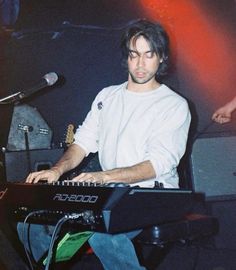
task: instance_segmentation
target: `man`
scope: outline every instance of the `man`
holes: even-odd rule
[[[227,123],[231,121],[233,112],[236,110],[236,95],[234,98],[223,106],[218,109],[214,112],[212,116],[212,120],[213,120],[218,123],[222,124]]]
[[[26,182],[35,183],[43,179],[50,183],[58,180],[62,174],[76,167],[91,152],[98,152],[101,166],[104,171],[83,173],[75,177],[72,181],[83,182],[98,182],[104,184],[116,182],[121,182],[132,185],[138,185],[142,187],[153,187],[156,180],[167,188],[178,188],[177,166],[185,151],[188,132],[191,118],[187,102],[165,85],[160,83],[158,78],[166,72],[168,60],[168,36],[160,25],[141,20],[128,27],[123,36],[121,46],[128,70],[128,81],[120,85],[106,88],[99,92],[92,105],[91,109],[82,125],[76,131],[74,144],[70,146],[61,159],[51,169],[32,173],[28,177]],[[137,232],[131,233],[114,235],[96,233],[89,239],[89,243],[101,261],[105,269],[142,269],[135,254],[130,238],[134,237]]]

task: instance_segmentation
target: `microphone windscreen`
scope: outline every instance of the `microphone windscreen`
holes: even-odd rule
[[[49,72],[51,73],[47,73],[46,76],[45,74],[43,78],[47,81],[47,85],[50,86],[54,84],[55,84],[58,79],[58,75],[54,72]]]

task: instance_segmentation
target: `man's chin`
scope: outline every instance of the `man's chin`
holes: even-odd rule
[[[134,83],[139,84],[144,84],[148,82],[149,81],[151,80],[149,79],[144,79],[134,78],[132,79]]]
[[[144,84],[148,82],[154,78],[156,76],[145,77],[141,77],[143,78],[136,77],[131,74],[130,73],[131,77],[131,78],[133,82],[133,83],[140,84]]]

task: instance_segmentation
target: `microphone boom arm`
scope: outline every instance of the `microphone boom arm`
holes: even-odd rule
[[[55,72],[51,72],[45,75],[44,75],[40,82],[36,85],[24,91],[20,91],[11,95],[8,96],[1,99],[0,100],[0,105],[3,104],[9,104],[17,102],[22,99],[29,96],[34,93],[48,86],[51,86],[55,84],[58,79],[58,77],[56,73]]]
[[[18,93],[15,93],[6,97],[5,97],[1,99],[0,100],[0,104],[8,104],[13,103],[19,100],[20,99],[20,95],[23,93],[20,92],[16,92]]]

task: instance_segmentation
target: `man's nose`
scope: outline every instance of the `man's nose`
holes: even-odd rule
[[[145,62],[144,55],[140,55],[138,58],[138,64],[137,62],[138,67],[141,67],[145,65]]]

